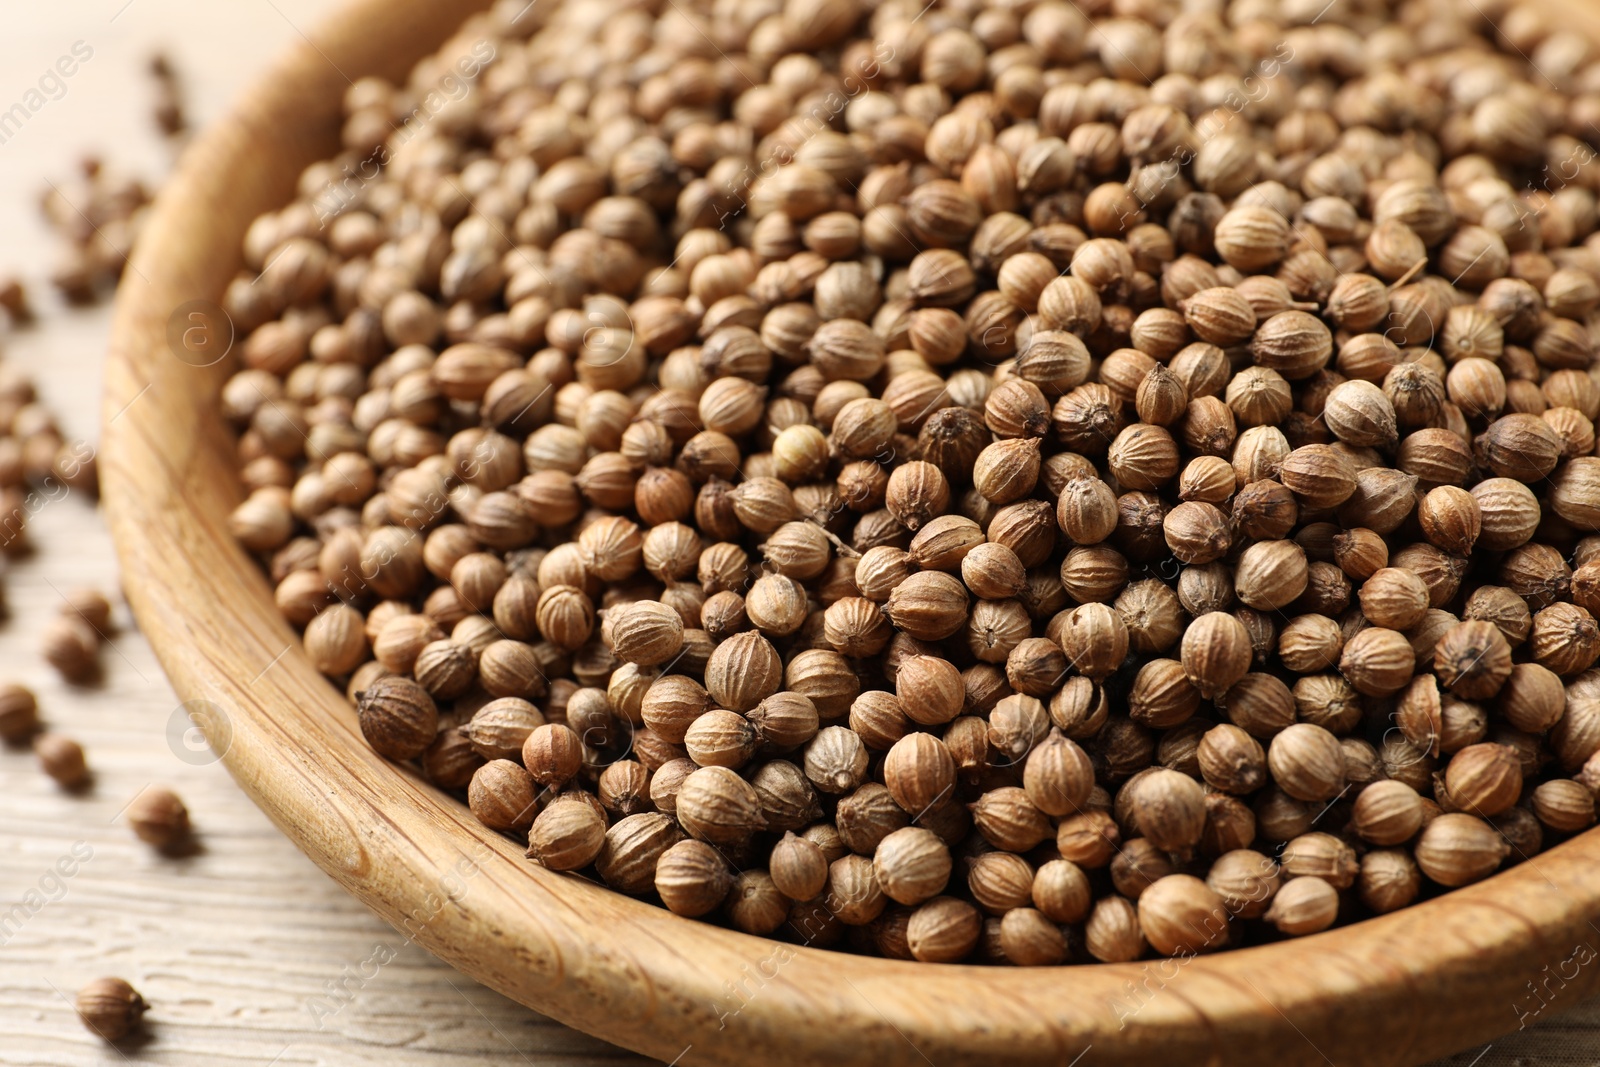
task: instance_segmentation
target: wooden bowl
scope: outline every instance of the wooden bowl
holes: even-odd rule
[[[540,870],[511,842],[486,830],[457,802],[370,751],[343,696],[314,670],[274,606],[269,583],[229,536],[224,519],[242,494],[215,399],[228,363],[200,369],[176,357],[167,337],[175,311],[192,300],[215,300],[240,263],[241,236],[256,213],[286,203],[302,166],[335,151],[344,80],[371,73],[397,77],[444,38],[476,3],[440,4],[432,0],[359,0],[284,58],[229,118],[198,142],[161,196],[117,305],[100,457],[105,496],[131,605],[182,699],[199,702],[206,729],[238,783],[315,862],[386,920],[468,975],[562,1022],[659,1059],[683,1063],[888,1065],[1033,1064],[1101,1064],[1409,1064],[1471,1046],[1566,1007],[1600,987],[1600,967],[1587,966],[1600,942],[1600,833],[1588,833],[1480,884],[1395,914],[1297,941],[1188,960],[1038,970],[920,965],[789,946],[686,920],[580,879]]]

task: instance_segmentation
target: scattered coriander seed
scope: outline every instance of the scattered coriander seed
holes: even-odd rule
[[[181,846],[189,837],[191,830],[189,813],[182,801],[173,791],[156,785],[141,792],[129,805],[125,813],[129,824],[140,839],[161,851],[169,851]]]
[[[61,615],[79,618],[98,634],[103,635],[109,632],[111,625],[111,604],[104,594],[93,588],[84,587],[72,590],[66,594],[61,609]]]
[[[0,739],[9,744],[18,744],[26,741],[39,729],[39,721],[37,699],[31,690],[17,683],[0,683]]]
[[[90,775],[81,746],[75,741],[57,734],[45,733],[34,738],[33,749],[41,768],[62,787],[70,790],[80,788],[88,782]]]
[[[68,682],[81,683],[92,679],[100,669],[99,658],[100,636],[84,619],[76,615],[63,614],[45,624],[41,639],[43,658]]]
[[[108,1043],[113,1043],[123,1040],[138,1030],[148,1006],[140,994],[125,980],[118,978],[99,978],[78,990],[75,1002],[77,1014],[85,1027]]]

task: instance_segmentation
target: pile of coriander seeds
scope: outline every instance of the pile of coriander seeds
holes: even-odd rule
[[[1033,965],[1179,955],[1312,933],[1482,879],[1592,825],[1600,779],[1600,459],[1595,453],[1600,75],[1595,49],[1528,8],[1469,0],[962,2],[509,0],[472,19],[402,86],[364,78],[347,91],[342,154],[305,170],[296,202],[256,220],[225,304],[244,340],[219,403],[237,428],[245,498],[231,518],[317,667],[347,689],[372,748],[462,795],[485,826],[527,841],[531,860],[747,932],[893,958]]]

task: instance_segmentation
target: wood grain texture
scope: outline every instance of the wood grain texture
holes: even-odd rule
[[[203,415],[218,379],[177,362],[164,348],[165,318],[182,301],[218,293],[248,218],[284,196],[299,166],[324,149],[337,88],[325,59],[353,74],[400,65],[438,34],[445,15],[419,0],[389,1],[367,31],[346,20],[298,51],[253,109],[209,139],[164,201],[163,220],[135,260],[146,283],[123,293],[105,408],[108,420],[102,459],[130,597],[183,697],[214,701],[235,730],[227,765],[244,788],[322,867],[393,923],[412,915],[422,944],[520,1000],[664,1058],[693,1062],[924,1062],[1067,1062],[1088,1046],[1083,1062],[1406,1063],[1513,1028],[1530,983],[1585,944],[1599,943],[1592,872],[1600,844],[1576,841],[1485,885],[1379,922],[1281,947],[1186,964],[1121,1029],[1128,983],[1149,981],[1142,968],[1091,968],[1047,973],[901,966],[801,950],[766,981],[748,976],[774,957],[772,944],[688,923],[577,881],[538,872],[448,801],[369,755],[344,704],[291,647],[259,577],[228,541],[220,520],[236,495],[219,426]],[[26,1045],[0,1039],[0,1062],[116,1062],[78,1031],[42,973],[74,982],[122,963],[163,1007],[153,1043],[129,1055],[152,1062],[410,1062],[460,1036],[462,1063],[495,1052],[487,1031],[538,1029],[551,1057],[594,1063],[593,1046],[495,1002],[478,1022],[446,994],[474,988],[406,947],[318,1034],[300,1016],[331,979],[303,962],[334,944],[358,971],[380,945],[343,905],[280,867],[284,841],[258,823],[218,834],[197,802],[207,852],[177,864],[159,864],[122,835],[95,834],[96,858],[0,952],[0,1032],[28,1034]],[[145,694],[110,710],[62,694],[58,709],[106,760],[102,782],[139,787],[151,735],[163,729],[172,707],[136,638],[117,639]],[[9,880],[22,871],[19,896],[76,838],[51,831],[84,823],[87,804],[111,826],[129,788],[76,800],[55,794],[7,753],[4,774],[27,798],[18,814],[2,808]],[[1597,986],[1592,964],[1559,989],[1537,1017],[1547,1020]],[[217,770],[175,768],[220,806],[239,802]],[[65,501],[39,520],[43,533],[93,521]],[[224,917],[204,939],[179,934],[186,914]],[[389,1000],[379,984],[410,972],[429,973]],[[109,684],[121,698],[135,683],[114,663]],[[47,556],[100,535],[52,542]],[[326,1035],[348,1032],[365,1037],[346,1047]],[[165,1035],[183,1031],[181,1051]]]

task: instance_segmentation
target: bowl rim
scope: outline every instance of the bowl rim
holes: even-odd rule
[[[228,534],[226,515],[241,493],[215,400],[224,365],[198,368],[175,357],[168,326],[191,300],[216,301],[241,261],[239,240],[254,213],[286,203],[301,167],[336,148],[338,106],[347,81],[371,72],[396,78],[488,0],[442,5],[425,0],[353,0],[275,63],[225,119],[200,136],[160,195],[117,298],[102,411],[102,490],[129,601],[168,676],[242,788],[304,852],[362,902],[424,948],[501,993],[586,1032],[665,1061],[742,1064],[758,1054],[775,1063],[907,1064],[1050,1063],[1142,1063],[1323,1064],[1344,1056],[1382,1064],[1412,1063],[1474,1045],[1600,989],[1600,969],[1568,966],[1600,941],[1599,832],[1586,833],[1478,884],[1391,914],[1303,939],[1183,960],[1037,969],[930,965],[856,956],[758,938],[680,917],[577,877],[544,872],[412,771],[383,761],[364,742],[345,697],[314,670],[274,605],[267,580]],[[1553,970],[1562,978],[1556,989],[1531,984]]]

